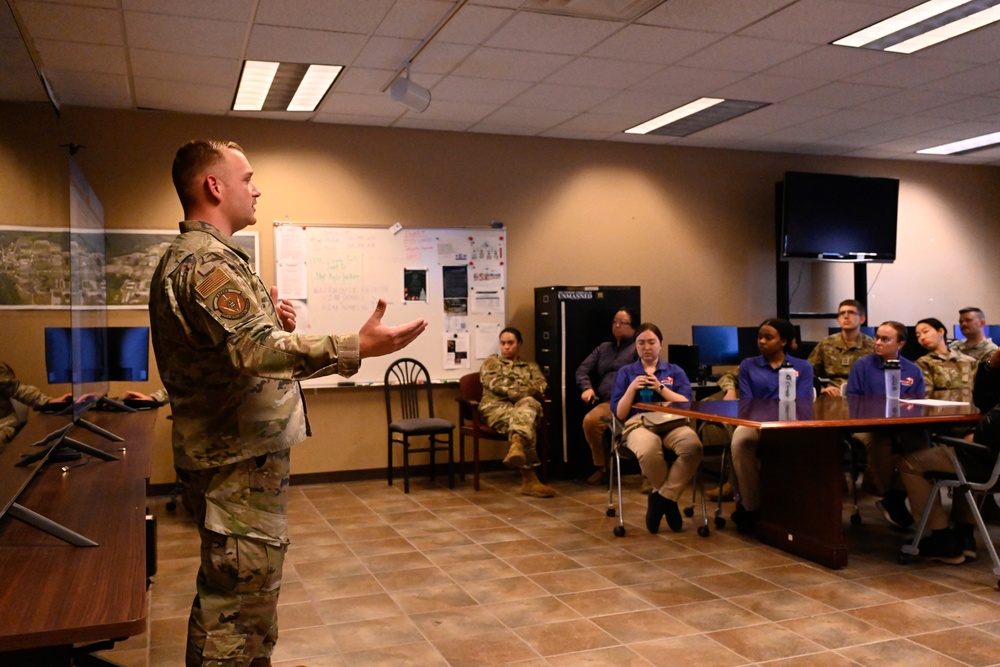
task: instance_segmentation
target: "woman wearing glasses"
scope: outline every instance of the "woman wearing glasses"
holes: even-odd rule
[[[635,342],[638,360],[621,368],[616,375],[612,392],[611,407],[617,418],[624,422],[623,435],[624,444],[636,454],[642,472],[652,485],[646,516],[646,526],[650,533],[656,534],[664,517],[673,532],[682,530],[683,521],[677,502],[694,475],[703,456],[702,443],[686,419],[660,412],[651,412],[635,408],[634,404],[645,401],[689,401],[693,398],[690,382],[681,367],[660,360],[663,334],[655,324],[645,322],[639,327]],[[672,465],[667,463],[664,450],[672,451],[677,457]]]

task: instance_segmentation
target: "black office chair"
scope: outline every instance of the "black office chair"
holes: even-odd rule
[[[447,420],[434,417],[433,399],[428,371],[422,363],[412,358],[402,358],[390,365],[384,376],[384,387],[388,428],[388,438],[387,451],[388,455],[387,476],[389,485],[393,485],[393,444],[400,443],[403,448],[403,464],[404,492],[409,494],[409,453],[429,453],[430,479],[435,480],[435,457],[438,452],[447,451],[449,488],[454,488],[453,433],[456,425]],[[428,437],[428,442],[426,447],[414,447],[409,440],[415,437]],[[400,418],[393,419],[393,404],[397,404]],[[422,417],[421,403],[426,406],[427,417]]]
[[[963,494],[970,507],[978,529],[993,563],[993,574],[1000,577],[1000,559],[982,517],[981,509],[985,494],[996,492],[1000,478],[1000,455],[996,456],[995,463],[988,479],[978,482],[971,482],[967,479],[966,472],[955,453],[955,449],[979,450],[985,453],[991,450],[986,446],[961,439],[942,435],[933,435],[932,440],[935,445],[945,445],[950,447],[945,451],[956,473],[931,471],[924,474],[928,479],[935,480],[926,505],[923,509],[912,541],[902,547],[898,560],[902,564],[909,563],[913,556],[919,555],[919,543],[924,535],[931,508],[937,499],[942,488],[954,489],[953,502],[959,502],[959,496]],[[981,499],[977,504],[974,493],[980,495]]]

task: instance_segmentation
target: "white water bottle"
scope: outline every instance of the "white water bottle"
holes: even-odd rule
[[[783,365],[779,368],[778,375],[779,388],[778,386],[779,401],[794,401],[797,395],[796,384],[796,372],[788,360],[786,359]]]
[[[890,359],[885,362],[885,388],[886,398],[890,400],[898,400],[900,397],[900,381],[901,375],[899,359]]]

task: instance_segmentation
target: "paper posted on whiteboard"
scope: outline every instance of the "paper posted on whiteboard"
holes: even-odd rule
[[[502,314],[504,311],[504,305],[503,292],[478,292],[472,295],[469,305],[470,314]]]

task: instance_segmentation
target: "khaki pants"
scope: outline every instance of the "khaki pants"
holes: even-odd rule
[[[654,491],[666,498],[678,502],[687,486],[692,480],[703,457],[702,445],[696,433],[687,425],[686,420],[677,420],[646,426],[641,424],[644,413],[630,417],[626,424],[625,444],[637,457],[642,473],[650,482]],[[664,456],[664,450],[672,451],[678,458],[669,466]],[[640,421],[637,426],[634,420]]]
[[[592,453],[593,464],[603,469],[606,467],[606,461],[604,445],[604,435],[609,427],[609,423],[603,419],[611,419],[611,414],[610,402],[602,402],[595,406],[584,416],[583,423],[584,434]]]
[[[910,501],[911,509],[916,517],[923,513],[934,483],[925,477],[924,473],[930,471],[955,472],[946,452],[949,447],[936,446],[930,448],[899,455],[896,459],[896,464]],[[964,495],[956,492],[953,499],[952,515],[958,522],[972,524],[976,521]],[[941,507],[940,499],[936,499],[931,508],[926,526],[931,530],[939,530],[948,527],[948,518]]]

